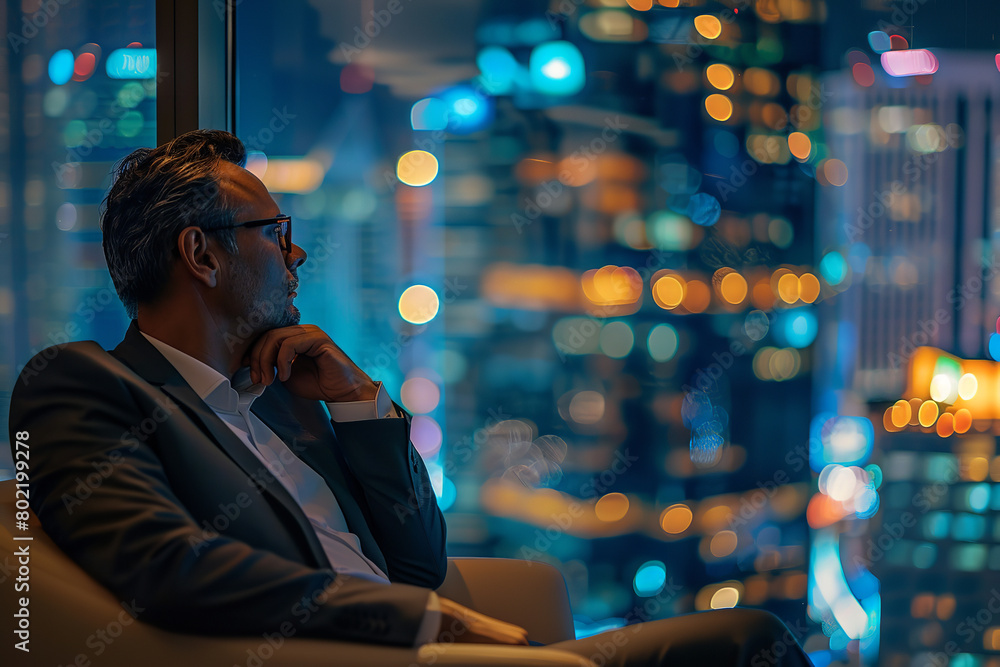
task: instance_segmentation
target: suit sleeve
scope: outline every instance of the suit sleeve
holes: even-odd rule
[[[154,447],[155,432],[144,442],[129,432],[151,416],[142,412],[125,379],[129,371],[106,355],[97,345],[88,341],[49,348],[31,360],[15,385],[10,410],[10,430],[31,432],[30,503],[45,531],[62,550],[121,600],[134,601],[139,619],[173,631],[218,635],[255,635],[275,631],[287,636],[320,637],[413,646],[431,591],[402,583],[383,584],[312,568],[221,535],[208,539],[172,490]]]
[[[424,461],[409,440],[411,416],[394,403],[402,418],[376,419],[334,423],[340,448],[353,473],[361,483],[371,518],[370,528],[386,560],[390,580],[436,589],[443,583],[447,571],[446,524],[437,502]]]

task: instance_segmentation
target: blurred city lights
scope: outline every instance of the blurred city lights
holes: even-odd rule
[[[599,335],[599,345],[602,352],[612,358],[624,358],[631,352],[634,342],[634,335],[632,329],[628,323],[623,321],[608,322],[602,328]]]
[[[888,34],[880,30],[873,31],[868,34],[868,42],[873,51],[880,54],[891,49],[890,39]]]
[[[448,88],[437,96],[445,105],[448,120],[447,127],[451,132],[460,135],[469,134],[485,128],[493,119],[493,104],[490,98],[486,97],[470,86],[462,84]]]
[[[647,348],[652,359],[658,362],[665,362],[671,360],[677,352],[679,343],[678,336],[675,328],[669,324],[657,324],[651,329],[647,339]]]
[[[440,400],[440,389],[436,383],[426,377],[411,377],[403,382],[400,391],[400,398],[405,408],[413,414],[423,414],[432,412],[436,409]]]
[[[629,510],[630,503],[628,497],[621,493],[614,492],[605,495],[598,500],[594,507],[595,513],[598,519],[605,522],[613,522],[618,521],[625,517]]]
[[[477,65],[481,73],[479,79],[484,88],[492,95],[502,95],[510,93],[513,89],[520,66],[510,51],[500,46],[488,46],[480,51],[476,58]]]
[[[848,267],[843,255],[835,251],[825,254],[820,263],[820,270],[825,280],[830,284],[835,286],[841,284],[846,277]]]
[[[400,296],[398,304],[399,313],[404,320],[413,324],[424,324],[430,321],[437,315],[440,303],[437,293],[430,287],[418,284],[407,288]]]
[[[727,96],[716,93],[708,96],[705,101],[705,109],[709,116],[715,120],[722,122],[726,121],[732,116],[733,110],[733,106],[731,101]]]
[[[800,308],[788,314],[784,319],[783,336],[789,345],[796,348],[805,348],[812,344],[818,332],[818,323],[815,314],[810,310]]]
[[[105,67],[108,77],[116,79],[146,79],[155,77],[157,69],[156,49],[126,48],[112,51],[106,61]]]
[[[407,185],[418,187],[424,186],[432,182],[438,174],[439,166],[437,158],[429,152],[421,150],[414,150],[403,154],[398,160],[396,172],[399,180]]]
[[[430,458],[437,454],[442,444],[442,432],[440,427],[434,419],[425,415],[416,415],[411,420],[409,437],[413,445],[424,459]]]
[[[529,71],[532,85],[539,92],[552,95],[572,95],[582,90],[587,77],[582,54],[576,46],[567,41],[556,41],[539,45],[532,50],[529,62]]]
[[[711,597],[710,605],[711,609],[724,609],[733,608],[739,603],[739,592],[735,587],[727,586],[718,589]]]
[[[807,160],[812,149],[811,142],[808,136],[801,132],[792,132],[788,138],[788,144],[791,154],[797,159],[801,161]]]
[[[51,57],[48,64],[48,73],[51,81],[57,85],[62,85],[70,81],[73,75],[75,60],[71,51],[67,49],[63,49],[55,52]]]
[[[722,29],[721,21],[716,16],[708,15],[700,15],[694,18],[694,24],[695,28],[700,35],[708,39],[716,39],[721,35]]]
[[[438,131],[446,129],[448,124],[448,109],[444,102],[436,98],[425,98],[414,103],[411,109],[411,126],[413,130],[431,130]]]
[[[664,588],[666,581],[666,569],[664,564],[660,561],[648,561],[638,568],[633,581],[633,587],[636,594],[641,597],[648,597],[656,595]]]
[[[667,508],[661,513],[660,520],[660,525],[663,531],[668,534],[675,535],[682,533],[688,529],[691,525],[693,520],[693,514],[691,510],[687,505],[681,504],[676,504]]]
[[[719,63],[710,64],[706,69],[706,75],[710,84],[720,90],[727,90],[732,87],[735,80],[735,76],[733,70],[730,66]]]
[[[568,408],[570,417],[574,422],[585,425],[597,423],[604,417],[605,405],[605,400],[603,395],[595,391],[586,390],[575,393],[571,400]]]
[[[937,71],[939,66],[938,59],[930,51],[923,49],[885,51],[881,56],[881,63],[887,73],[895,77],[914,76],[931,74]]]

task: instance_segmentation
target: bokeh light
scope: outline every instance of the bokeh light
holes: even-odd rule
[[[729,120],[733,113],[733,105],[731,101],[727,96],[716,93],[708,96],[705,101],[705,109],[709,116],[715,120],[722,122]]]
[[[438,174],[439,166],[437,158],[429,152],[421,150],[414,150],[403,154],[398,160],[396,172],[399,180],[407,185],[418,187],[424,186],[432,182]]]
[[[436,383],[426,377],[411,377],[403,382],[400,391],[400,398],[405,408],[413,414],[423,414],[433,412],[437,407],[440,400],[440,389]]]
[[[730,66],[720,63],[713,63],[706,68],[706,75],[708,80],[711,85],[720,90],[727,90],[733,86],[735,80],[735,76],[733,70]]]
[[[715,16],[707,15],[700,15],[695,17],[694,22],[695,28],[700,35],[708,39],[716,39],[721,35],[722,29],[721,21]]]
[[[675,504],[662,511],[660,518],[660,526],[665,533],[672,535],[680,534],[687,530],[691,525],[693,520],[693,514],[690,508],[684,504]]]
[[[598,500],[594,508],[596,516],[600,521],[609,522],[613,522],[621,520],[627,515],[630,505],[629,499],[622,493],[613,492],[605,495]]]
[[[676,329],[671,324],[657,324],[651,329],[647,339],[647,348],[652,359],[658,362],[665,362],[671,360],[678,350],[679,341]]]
[[[398,306],[399,313],[404,320],[413,324],[424,324],[432,320],[438,313],[440,303],[437,293],[429,286],[417,284],[407,288],[400,296]]]

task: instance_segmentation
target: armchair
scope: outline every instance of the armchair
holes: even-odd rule
[[[28,531],[14,530],[14,481],[0,481],[0,619],[3,640],[0,644],[0,664],[24,666],[171,667],[317,667],[321,665],[369,665],[373,667],[414,667],[425,665],[492,667],[515,664],[527,667],[595,667],[589,660],[568,652],[548,648],[462,644],[428,644],[417,649],[292,637],[275,646],[262,637],[214,637],[172,633],[130,617],[120,602],[65,555],[44,532],[31,512]],[[566,586],[558,570],[545,564],[509,559],[479,558],[450,558],[446,581],[437,592],[475,610],[525,627],[533,640],[550,643],[574,638]],[[14,649],[13,618],[19,597],[29,597],[30,654]],[[15,550],[24,544],[30,545],[30,592],[14,592],[19,565]],[[30,541],[14,541],[13,536],[32,536]]]

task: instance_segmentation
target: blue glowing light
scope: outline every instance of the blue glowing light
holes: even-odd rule
[[[848,266],[844,258],[839,252],[833,251],[825,255],[820,263],[820,271],[825,280],[832,285],[838,285],[846,278]]]
[[[809,446],[810,456],[810,467],[819,474],[831,462],[847,466],[863,465],[871,455],[874,438],[874,427],[869,419],[856,416],[840,416],[830,413],[819,413],[811,421]]]
[[[687,207],[687,214],[693,222],[701,226],[710,226],[715,224],[718,220],[721,214],[721,206],[718,200],[708,193],[697,193],[692,195]]]
[[[873,31],[868,34],[868,42],[873,51],[880,54],[891,49],[890,38],[888,34],[882,31]]]
[[[519,68],[519,64],[511,53],[505,48],[498,46],[489,46],[480,51],[476,58],[476,62],[481,74],[478,80],[486,91],[493,95],[500,95],[510,93],[514,86],[514,82]]]
[[[997,361],[1000,361],[1000,334],[996,333],[992,333],[989,338],[988,348],[991,358]]]
[[[656,595],[663,590],[666,580],[666,572],[665,565],[659,561],[648,561],[639,567],[634,578],[633,587],[636,594],[641,597],[648,597]]]
[[[879,506],[879,496],[872,488],[866,488],[858,494],[855,500],[855,504],[856,516],[861,519],[865,519],[870,518],[877,513]]]
[[[108,57],[106,64],[106,70],[108,77],[116,79],[147,79],[156,77],[157,68],[156,49],[146,49],[126,48],[113,51]]]
[[[783,319],[782,336],[789,345],[796,348],[806,348],[815,340],[818,330],[818,322],[816,316],[810,309],[800,308],[789,312]]]
[[[436,493],[438,505],[441,511],[445,511],[453,505],[457,496],[457,490],[453,481],[446,476],[442,476],[441,493]]]
[[[572,95],[582,90],[585,83],[586,72],[582,55],[574,44],[564,41],[555,41],[539,45],[532,50],[529,62],[529,68],[531,84],[540,93],[552,95]]]
[[[472,133],[486,127],[493,119],[493,108],[491,98],[486,97],[470,86],[466,85],[458,85],[444,91],[438,96],[445,106],[447,117],[447,126],[450,131],[459,135]]]
[[[448,120],[448,110],[444,102],[435,98],[425,98],[416,102],[411,109],[411,126],[413,130],[443,130],[447,128]]]
[[[977,512],[984,512],[989,504],[990,492],[989,484],[982,483],[974,485],[968,490],[967,503],[971,510]]]
[[[62,85],[68,82],[72,78],[75,60],[71,51],[64,49],[56,52],[50,59],[48,67],[49,76],[53,83],[57,85]]]

